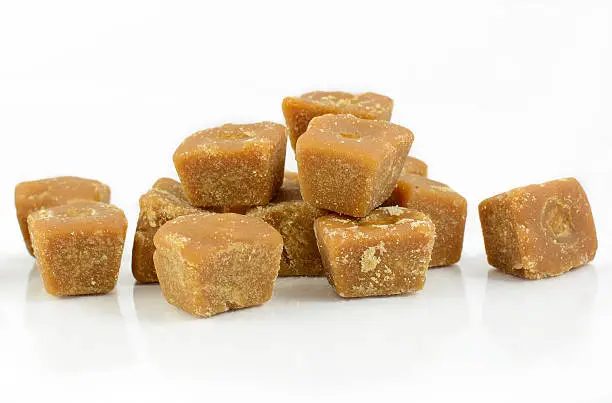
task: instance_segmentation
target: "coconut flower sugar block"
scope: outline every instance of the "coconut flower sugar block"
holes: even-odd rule
[[[176,169],[184,188],[185,195],[192,205],[200,207],[227,207],[264,205],[273,199],[282,183],[283,179],[286,144],[286,128],[282,125],[270,122],[239,125],[229,124],[195,133],[183,141],[174,154],[173,158]]]
[[[117,207],[104,203],[80,201],[46,209],[41,209],[29,215],[28,222],[34,252],[45,288],[50,294],[58,296],[69,296],[108,293],[114,288],[118,277],[127,226],[127,221],[123,212]]]
[[[392,192],[414,138],[412,132],[404,127],[383,121],[362,119],[349,115],[324,115],[311,120],[308,130],[298,139],[296,155],[301,192],[304,200],[316,207],[355,217],[363,217],[386,200]]]
[[[594,222],[589,202],[583,188],[575,178],[567,178],[544,183],[517,188],[482,201],[479,206],[479,212],[487,256],[489,264],[506,273],[529,279],[540,279],[565,273],[594,259],[598,244]]]
[[[158,281],[153,260],[153,254],[155,250],[153,238],[158,229],[168,221],[184,215],[195,214],[213,214],[203,209],[194,207],[190,205],[184,194],[182,186],[179,182],[169,178],[162,178],[157,180],[149,191],[140,197],[139,203],[140,207],[140,212],[134,239],[132,253],[132,272],[135,279],[142,283],[154,283]]]
[[[260,219],[231,213],[206,215],[199,214],[180,217],[168,222],[159,229],[154,237],[155,250],[154,261],[162,292],[168,302],[196,316],[207,317],[233,309],[243,308],[263,304],[271,298],[275,281],[279,270],[283,243],[281,235],[269,225]]]
[[[15,204],[20,228],[27,248],[31,255],[34,255],[27,223],[28,215],[31,213],[43,208],[49,208],[62,205],[72,201],[83,200],[104,202],[106,203],[110,202],[110,188],[106,185],[98,181],[84,178],[66,176],[19,183],[15,189]]]
[[[395,205],[420,211],[428,215],[436,226],[436,239],[432,253],[430,267],[445,266],[458,262],[461,257],[467,211],[467,200],[445,184],[414,174],[407,174],[400,177],[394,190],[386,205]]]
[[[371,92],[359,94],[354,94],[343,92],[336,92],[314,91],[302,95],[298,97],[288,97],[283,100],[282,108],[288,129],[292,147],[296,148],[297,139],[306,131],[311,120],[315,117],[327,114],[350,114],[365,119],[390,121],[393,107],[393,100],[389,97]]]
[[[318,218],[315,223],[315,233],[329,281],[338,294],[343,297],[361,297],[391,295],[418,291],[423,288],[430,260],[435,237],[435,227],[429,217],[422,213],[395,206],[378,208],[364,218],[356,219],[333,215]]]
[[[275,228],[282,235],[284,244],[280,267],[279,276],[321,276],[325,274],[314,233],[314,220],[329,213],[317,208],[302,200],[296,173],[288,172],[285,175],[285,181],[274,201],[266,206],[256,207],[249,211],[246,215],[260,218]]]

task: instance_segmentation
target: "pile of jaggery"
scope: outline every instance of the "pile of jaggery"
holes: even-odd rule
[[[225,311],[263,304],[272,297],[276,276],[326,276],[338,295],[346,298],[396,295],[422,290],[429,268],[450,265],[460,261],[467,210],[467,200],[445,184],[427,178],[427,164],[408,155],[414,139],[412,131],[391,122],[393,99],[375,93],[315,92],[284,99],[282,107],[287,126],[270,122],[226,125],[197,132],[185,139],[172,156],[180,181],[161,177],[140,199],[140,212],[132,250],[132,272],[138,283],[159,283],[164,297],[170,303],[197,316],[208,317]],[[110,204],[110,188],[98,181],[74,177],[60,177],[17,184],[15,196],[18,219],[28,251],[35,256],[46,291],[59,296],[109,293],[116,285],[128,222],[120,209]],[[485,200],[478,206],[489,264],[503,271],[529,280],[559,275],[593,260],[597,247],[595,228],[587,196],[576,179],[568,178],[512,190]],[[287,136],[295,152],[299,172],[285,172]]]

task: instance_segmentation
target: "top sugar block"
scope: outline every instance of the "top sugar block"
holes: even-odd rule
[[[383,121],[360,119],[351,115],[325,115],[312,119],[308,129],[299,139],[296,154],[301,192],[304,200],[316,207],[355,217],[363,217],[386,200],[392,192],[414,138],[411,131],[403,127]]]
[[[393,107],[393,100],[385,96],[371,92],[359,94],[354,94],[343,92],[334,92],[314,91],[298,97],[288,97],[283,100],[282,108],[289,131],[292,147],[296,148],[297,139],[306,131],[310,121],[315,117],[327,114],[350,114],[365,119],[381,120],[390,121]]]
[[[265,205],[274,197],[283,180],[286,143],[286,128],[282,125],[270,122],[239,125],[229,124],[195,133],[183,141],[174,154],[173,160],[187,197],[192,205],[202,207],[227,207]]]
[[[574,268],[587,263],[594,258],[597,248],[597,240],[594,222],[587,196],[577,180],[572,177],[514,189],[502,194],[487,199],[480,203],[479,212],[488,260],[491,265],[509,274],[530,279],[538,279],[562,274]]]
[[[72,201],[84,200],[110,203],[110,189],[107,185],[95,180],[66,176],[19,183],[15,189],[15,204],[20,228],[29,253],[33,256],[33,251],[27,221],[27,217],[31,213],[44,208],[49,208],[62,205]]]

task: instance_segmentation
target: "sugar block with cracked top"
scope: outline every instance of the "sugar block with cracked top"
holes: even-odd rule
[[[365,218],[356,219],[333,215],[318,218],[315,223],[315,233],[329,281],[339,295],[346,298],[393,295],[419,291],[424,286],[435,238],[435,227],[431,220],[423,213],[395,206],[377,208]]]

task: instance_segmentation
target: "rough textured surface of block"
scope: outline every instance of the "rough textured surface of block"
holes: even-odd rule
[[[141,196],[139,201],[140,211],[138,222],[135,234],[132,252],[132,272],[135,279],[143,283],[153,283],[158,282],[153,260],[153,254],[155,250],[153,238],[158,229],[167,222],[180,216],[199,213],[204,214],[212,214],[205,210],[191,206],[183,193],[182,184],[170,178],[160,178],[148,192]]]
[[[365,218],[354,219],[333,215],[318,218],[315,223],[315,234],[330,283],[341,297],[362,297],[401,294],[421,290],[424,285],[435,237],[435,227],[430,219],[425,214],[395,206],[378,208]]]
[[[467,213],[467,202],[465,198],[446,185],[415,174],[408,174],[400,177],[394,190],[386,205],[397,205],[422,212],[429,216],[435,225],[436,229],[436,239],[431,257],[430,267],[450,265],[459,261],[462,253],[465,225]]]
[[[174,154],[173,160],[187,198],[193,206],[229,208],[227,207],[264,205],[273,199],[282,183],[283,177],[286,146],[286,128],[282,125],[270,122],[239,125],[228,124],[215,128],[200,131],[185,139]]]
[[[288,129],[292,147],[296,148],[297,139],[305,132],[311,120],[315,117],[327,114],[350,114],[363,119],[381,120],[390,121],[393,107],[393,100],[385,96],[371,92],[359,94],[354,94],[343,92],[334,92],[316,91],[304,94],[299,97],[288,97],[283,100],[282,108]]]
[[[33,255],[33,251],[27,224],[27,219],[29,214],[43,208],[49,208],[62,205],[72,201],[83,200],[110,203],[110,188],[106,185],[98,181],[84,178],[66,176],[19,183],[15,189],[15,201],[17,216],[22,234],[27,248],[31,255]]]
[[[517,188],[482,201],[479,206],[480,219],[489,263],[500,270],[513,275],[529,279],[538,279],[563,274],[594,259],[598,245],[594,222],[589,202],[583,188],[575,178],[568,178]]]
[[[154,261],[163,295],[169,303],[197,316],[207,317],[233,309],[243,308],[263,304],[271,298],[275,280],[278,274],[283,244],[281,235],[269,225],[258,218],[229,213],[206,215],[199,214],[180,217],[165,224],[156,234],[154,238],[155,249]]]
[[[299,138],[296,155],[301,192],[304,200],[316,207],[355,217],[363,217],[386,200],[392,192],[414,138],[413,134],[406,128],[382,121],[360,119],[350,115],[325,115],[312,119],[308,130]]]
[[[279,276],[321,276],[325,273],[323,268],[314,233],[314,220],[329,213],[316,208],[301,200],[276,202],[262,207],[257,207],[248,212],[247,215],[260,218],[275,228],[282,235],[284,244]]]
[[[120,267],[127,226],[127,221],[123,212],[116,207],[105,203],[79,201],[33,212],[28,218],[28,222],[34,251],[45,288],[51,295],[66,296],[109,293],[115,286]]]

